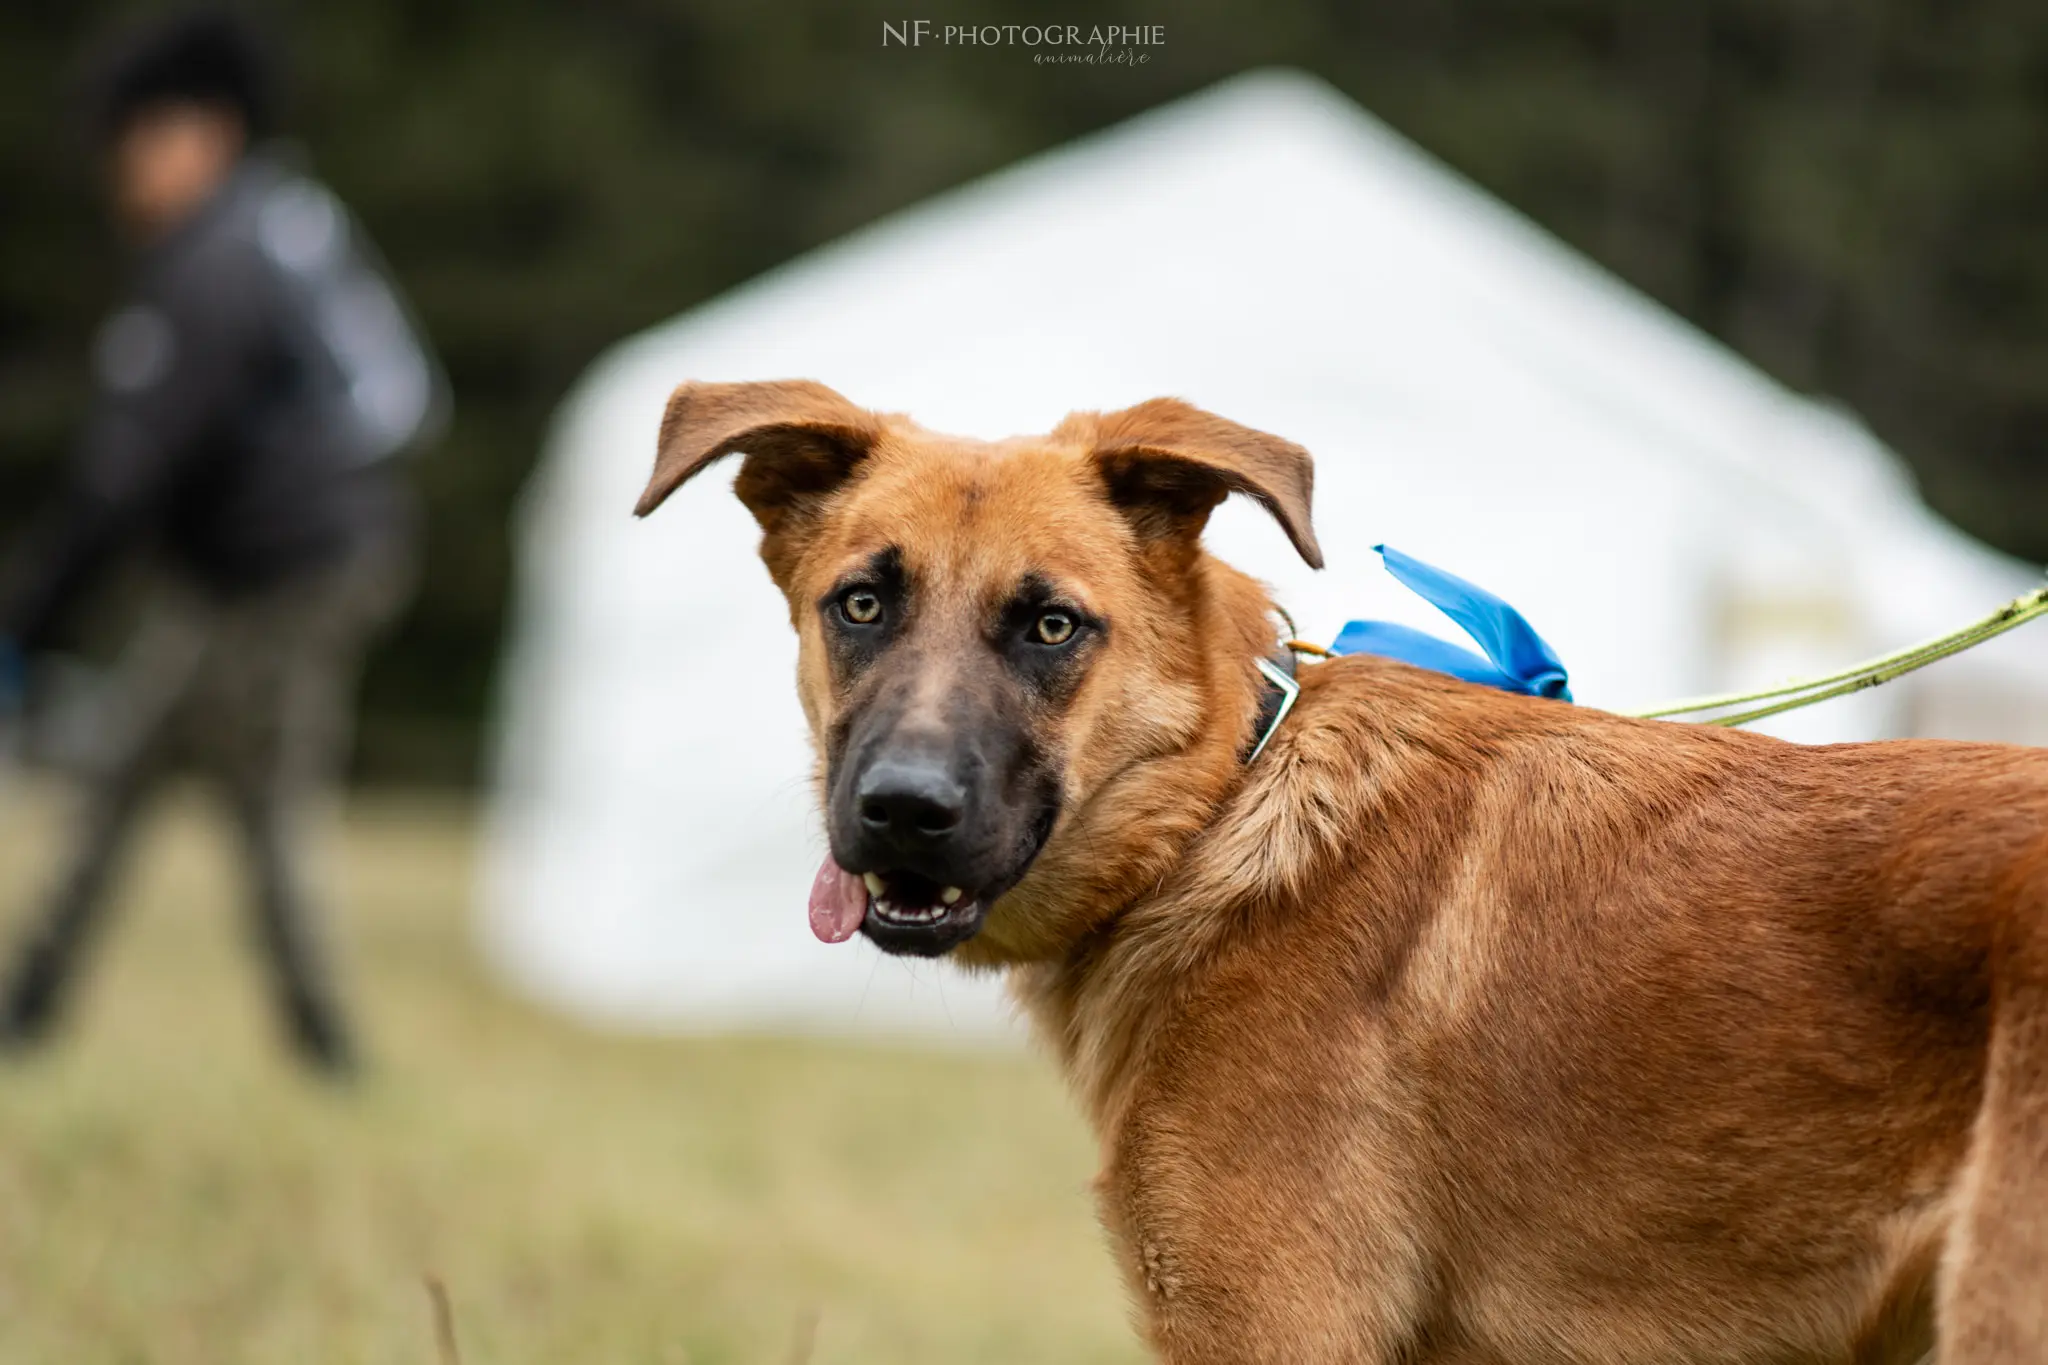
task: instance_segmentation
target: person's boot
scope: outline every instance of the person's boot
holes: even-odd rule
[[[335,1007],[296,991],[286,994],[283,1003],[287,1040],[295,1056],[314,1073],[329,1081],[345,1081],[353,1078],[359,1071],[359,1057],[349,1030]]]
[[[0,1051],[24,1052],[47,1040],[57,1019],[65,973],[53,958],[38,946],[24,953],[0,1003]]]

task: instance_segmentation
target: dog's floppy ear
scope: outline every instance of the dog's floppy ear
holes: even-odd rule
[[[1111,497],[1144,536],[1198,536],[1211,511],[1231,492],[1245,493],[1273,514],[1302,558],[1314,569],[1324,565],[1311,520],[1313,468],[1309,452],[1292,442],[1237,424],[1177,399],[1157,398],[1117,412],[1071,416],[1062,429],[1092,417],[1094,457]]]
[[[651,513],[678,487],[724,455],[738,451],[746,456],[734,490],[766,531],[773,532],[791,510],[839,486],[866,455],[884,428],[881,419],[822,384],[801,380],[742,383],[683,383],[671,395],[661,424],[655,468],[634,512],[639,517]]]

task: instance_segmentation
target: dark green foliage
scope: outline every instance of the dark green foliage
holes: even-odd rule
[[[506,595],[506,513],[565,386],[604,345],[890,210],[1253,65],[1293,64],[1318,72],[1440,156],[1796,387],[1849,403],[1913,461],[1935,505],[1981,535],[2035,559],[2048,555],[2048,7],[2032,0],[1959,5],[1923,0],[1272,0],[1260,5],[1097,0],[1063,21],[1166,25],[1167,41],[1142,68],[1039,67],[1020,49],[882,48],[881,20],[1043,22],[1043,8],[1017,3],[919,11],[810,0],[744,6],[697,0],[361,0],[263,10],[293,56],[299,93],[290,120],[322,172],[369,223],[433,332],[457,386],[459,412],[448,442],[419,469],[433,515],[429,574],[419,607],[370,680],[364,762],[377,775],[460,780],[472,773]],[[82,400],[85,339],[116,288],[115,256],[63,108],[64,74],[85,42],[135,8],[57,0],[11,0],[0,22],[0,531],[17,525],[61,454]]]

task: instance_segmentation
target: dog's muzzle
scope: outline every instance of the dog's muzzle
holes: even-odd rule
[[[873,745],[852,754],[832,784],[829,815],[833,862],[849,879],[837,894],[854,897],[850,878],[858,878],[866,903],[857,927],[878,946],[894,954],[941,955],[978,932],[993,901],[1020,880],[1051,831],[1050,810],[1037,809],[1042,799],[1034,784],[1025,784],[1026,800],[1019,801],[1002,780],[1005,764],[995,763],[975,743],[934,737]],[[846,925],[855,909],[851,899],[842,899],[832,923]]]

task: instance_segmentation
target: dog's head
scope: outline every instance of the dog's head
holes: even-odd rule
[[[1302,448],[1167,398],[1112,413],[1073,413],[1048,435],[987,443],[929,433],[902,417],[865,411],[818,383],[683,384],[667,404],[654,474],[636,510],[643,516],[723,454],[744,453],[734,489],[764,530],[761,556],[787,600],[800,641],[799,692],[820,756],[819,782],[832,855],[814,893],[813,922],[825,938],[860,930],[888,952],[939,955],[981,937],[963,956],[988,961],[1046,956],[1084,927],[1085,907],[1145,876],[1145,838],[1197,818],[1236,764],[1257,707],[1256,663],[1275,643],[1264,593],[1202,552],[1198,537],[1212,509],[1233,491],[1250,495],[1272,513],[1309,564],[1322,562],[1310,523],[1311,461]]]

